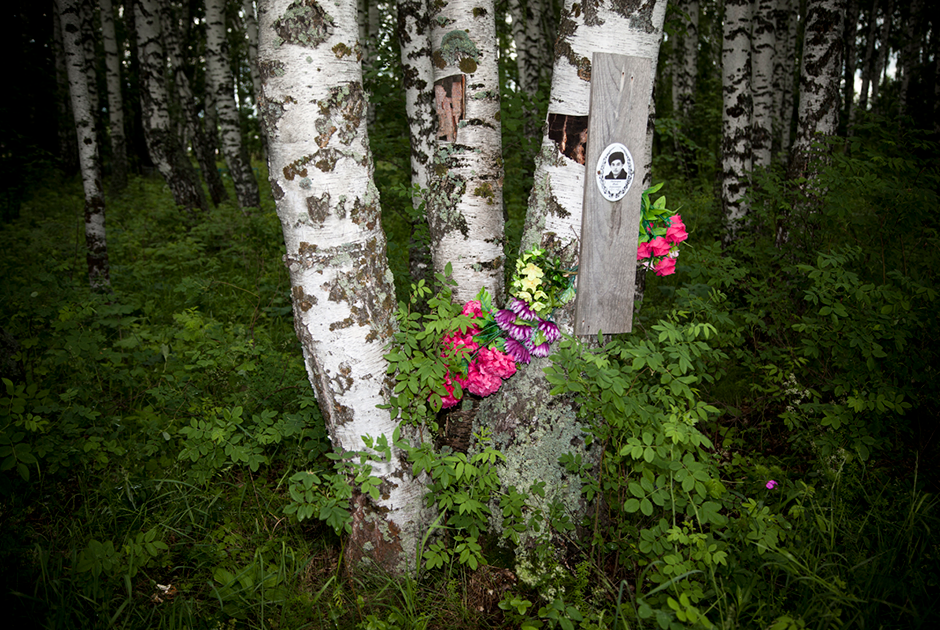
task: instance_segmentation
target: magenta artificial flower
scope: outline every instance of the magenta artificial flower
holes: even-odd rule
[[[655,266],[655,271],[656,275],[663,276],[670,275],[675,272],[676,258],[666,257],[659,261]]]
[[[539,319],[537,315],[529,306],[526,302],[518,298],[511,298],[509,305],[509,309],[516,313],[521,318],[527,320],[534,320]]]
[[[451,380],[449,376],[445,376],[445,381],[443,385],[448,394],[441,397],[442,403],[442,408],[449,408],[454,406],[459,402],[458,398],[454,397],[454,388]]]
[[[560,338],[561,334],[556,324],[547,320],[542,320],[538,327],[543,334],[546,341],[550,344],[555,342]]]
[[[548,356],[550,353],[550,344],[546,342],[535,346],[530,351],[532,356],[543,358]]]
[[[771,490],[775,488],[778,483],[777,481],[773,480],[769,480],[765,485],[766,488]]]
[[[508,355],[495,349],[487,348],[481,348],[476,357],[476,362],[479,366],[480,370],[493,374],[503,379],[510,377],[516,372],[516,365],[514,360]]]
[[[649,242],[642,242],[644,243],[639,243],[637,251],[637,260],[642,260],[648,258],[652,255],[651,247]]]
[[[669,253],[670,245],[663,237],[657,237],[649,243],[652,256],[657,257],[666,255]]]
[[[478,365],[474,364],[469,367],[466,389],[471,393],[483,397],[487,396],[497,391],[502,383],[502,379],[498,376],[487,371],[481,370]]]
[[[500,329],[505,330],[512,324],[515,322],[517,316],[514,311],[507,309],[501,309],[493,316]]]
[[[505,329],[507,333],[511,338],[521,342],[527,342],[532,336],[533,329],[530,325],[513,323],[508,325]]]
[[[518,363],[528,364],[531,360],[530,352],[523,344],[513,339],[508,339],[505,343],[506,353]]]
[[[482,317],[482,306],[480,301],[476,300],[469,300],[465,305],[462,311],[462,315],[466,315],[475,318]]]

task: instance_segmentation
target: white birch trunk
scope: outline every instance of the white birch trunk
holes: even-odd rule
[[[752,165],[750,127],[752,111],[751,72],[751,34],[752,0],[726,0],[723,27],[722,68],[723,110],[722,121],[722,201],[725,218],[730,227],[747,214],[743,199]]]
[[[494,1],[450,0],[435,14],[432,6],[431,31],[435,102],[438,125],[427,207],[433,265],[436,271],[443,272],[447,263],[451,263],[455,282],[454,299],[461,302],[472,299],[482,287],[495,297],[502,297],[504,281],[504,227],[502,194],[503,176],[499,114],[500,100]]]
[[[105,54],[106,71],[108,98],[108,108],[112,154],[111,161],[112,170],[111,179],[112,185],[115,190],[123,190],[127,184],[127,161],[122,94],[121,90],[120,61],[115,33],[113,9],[111,0],[100,0],[100,9],[104,50]]]
[[[753,111],[751,131],[751,143],[754,168],[770,166],[772,153],[772,139],[774,108],[774,92],[773,79],[776,48],[775,19],[774,10],[777,0],[756,0],[755,11],[753,17],[751,89],[753,97]]]
[[[434,139],[437,131],[437,121],[434,109],[433,72],[431,57],[430,25],[427,0],[398,0],[398,32],[400,44],[407,117],[409,122],[411,183],[426,192],[429,184],[429,169],[435,145]],[[430,253],[426,243],[419,243],[413,237],[409,249],[409,266],[412,282],[416,283],[422,279],[429,283]],[[427,235],[427,221],[425,216],[415,217],[412,223],[412,236],[421,233]],[[422,200],[421,194],[415,194],[412,199],[413,208],[419,208]]]
[[[249,67],[252,83],[252,94],[256,112],[260,112],[259,101],[261,90],[261,80],[258,68],[258,27],[255,0],[242,0],[242,9],[245,15],[245,27],[247,42],[247,50]],[[262,152],[266,157],[266,141],[265,136],[262,132],[261,137]]]
[[[141,108],[145,139],[150,157],[165,180],[172,193],[176,204],[187,209],[200,208],[204,210],[208,209],[204,193],[197,180],[191,163],[172,128],[168,107],[168,96],[166,86],[166,59],[161,41],[161,30],[158,6],[155,0],[135,0],[134,13],[140,68],[140,84]]]
[[[774,134],[772,148],[774,154],[787,154],[791,143],[791,131],[793,116],[793,97],[796,73],[795,62],[795,45],[797,30],[797,6],[794,0],[778,0],[775,12],[776,34],[776,50],[774,70]]]
[[[74,116],[85,201],[84,217],[87,254],[86,258],[90,285],[94,290],[110,290],[109,270],[105,226],[105,205],[97,140],[92,112],[92,103],[88,90],[88,77],[83,36],[85,32],[81,27],[82,0],[56,0],[56,7],[61,22],[71,103]]]
[[[544,57],[541,53],[543,46],[544,33],[543,26],[543,5],[542,0],[509,0],[509,10],[512,17],[512,32],[516,53],[516,62],[519,79],[519,88],[523,91],[534,96],[538,89]]]
[[[800,97],[798,113],[798,127],[790,158],[789,174],[791,178],[808,178],[807,190],[814,189],[811,181],[821,166],[821,160],[825,160],[825,153],[819,154],[812,148],[813,144],[835,134],[838,124],[841,101],[839,88],[842,68],[842,24],[846,8],[846,0],[808,0],[800,79]]]
[[[666,8],[666,0],[649,0],[625,9],[623,3],[604,0],[566,1],[556,43],[547,131],[536,159],[534,184],[530,197],[521,246],[523,251],[537,245],[553,256],[559,256],[566,267],[577,268],[585,171],[583,153],[590,102],[591,59],[595,52],[619,54],[650,58],[654,77]],[[551,360],[535,358],[504,384],[498,394],[482,399],[473,428],[486,426],[494,431],[494,445],[507,457],[500,469],[500,480],[524,493],[536,479],[546,481],[546,502],[559,499],[572,514],[584,513],[579,482],[558,464],[558,457],[565,452],[580,452],[587,467],[597,462],[597,449],[585,451],[582,423],[572,405],[549,394],[551,388],[541,371]],[[555,312],[555,320],[565,333],[573,332],[573,303]],[[635,157],[647,164],[651,162],[650,147],[646,148],[647,155]]]
[[[291,278],[296,332],[302,344],[306,366],[335,450],[365,451],[362,435],[387,436],[390,442],[397,423],[375,405],[386,403],[390,388],[384,352],[394,329],[395,293],[388,264],[377,189],[373,183],[373,162],[368,142],[361,66],[354,51],[359,50],[355,2],[264,0],[259,3],[259,65],[262,77],[262,118],[268,138],[270,180],[286,244],[286,261]],[[353,532],[345,555],[354,567],[367,556],[387,570],[398,573],[414,565],[417,544],[428,526],[423,502],[424,486],[410,475],[410,464],[394,448],[392,461],[373,460],[373,474],[382,480],[380,500],[372,501],[368,495],[359,495],[353,501]]]
[[[842,112],[843,120],[848,121],[852,118],[855,100],[855,79],[857,63],[857,53],[858,49],[857,42],[859,26],[859,0],[849,0],[849,7],[848,14],[844,22],[844,73],[843,77],[844,89]]]
[[[206,0],[206,64],[207,88],[214,93],[221,133],[221,149],[233,181],[239,206],[243,208],[257,208],[260,204],[258,187],[244,145],[241,132],[238,109],[235,100],[226,33],[225,0]]]
[[[679,3],[680,10],[686,14],[688,19],[683,16],[683,21],[685,29],[676,42],[672,92],[674,115],[680,119],[687,119],[691,113],[694,103],[697,72],[699,5],[698,0],[684,0]]]

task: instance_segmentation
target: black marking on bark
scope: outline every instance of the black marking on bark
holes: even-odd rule
[[[330,196],[329,192],[324,192],[321,197],[311,196],[306,198],[308,214],[313,221],[322,224],[329,215],[329,208]]]
[[[644,31],[648,33],[652,33],[656,31],[652,21],[653,11],[657,0],[614,0],[612,3],[612,10],[625,18],[629,19],[631,28]]]
[[[306,166],[308,164],[314,159],[315,155],[308,155],[300,158],[289,164],[283,168],[283,173],[286,180],[291,181],[297,176],[306,177],[308,173]]]

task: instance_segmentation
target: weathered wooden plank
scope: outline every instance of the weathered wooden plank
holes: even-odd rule
[[[646,169],[644,152],[653,76],[651,59],[596,52],[592,58],[591,90],[583,212],[575,323],[575,335],[612,334],[632,331],[632,325],[639,223],[641,211],[641,198]],[[632,181],[628,175],[632,164]]]

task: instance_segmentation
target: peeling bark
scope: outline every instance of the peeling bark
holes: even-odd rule
[[[84,31],[81,27],[82,15],[82,0],[56,0],[56,6],[61,24],[72,108],[74,114],[80,165],[85,199],[84,217],[85,221],[86,257],[89,281],[93,290],[110,290],[109,267],[105,228],[105,205],[97,140],[92,112],[92,102],[88,90],[89,79],[83,42]]]
[[[504,283],[503,256],[504,223],[502,194],[503,176],[499,114],[500,103],[494,7],[492,1],[451,0],[432,9],[431,21],[432,63],[434,67],[434,94],[438,121],[437,142],[432,158],[427,207],[432,259],[436,271],[442,273],[447,263],[451,263],[455,282],[454,298],[459,301],[471,300],[482,287],[497,298],[502,296]]]
[[[295,327],[303,349],[306,367],[335,450],[365,451],[362,435],[391,437],[398,423],[377,405],[386,402],[391,389],[384,352],[394,330],[395,288],[388,265],[377,190],[373,183],[373,162],[367,138],[361,64],[356,57],[335,52],[358,47],[355,3],[319,5],[315,0],[264,0],[259,3],[259,63],[262,75],[263,128],[268,136],[270,184],[275,195],[287,252],[285,259],[291,278]],[[393,448],[391,461],[374,458],[372,474],[382,480],[380,500],[359,494],[353,500],[353,531],[345,554],[353,568],[368,560],[395,574],[414,568],[417,545],[430,523],[423,503],[424,485],[412,476],[404,455]]]

